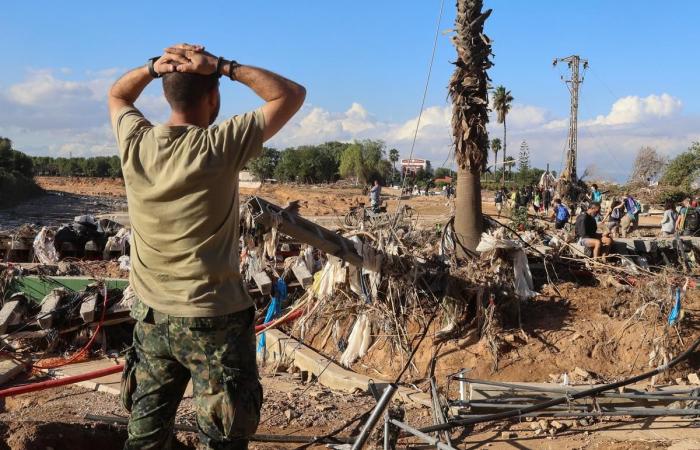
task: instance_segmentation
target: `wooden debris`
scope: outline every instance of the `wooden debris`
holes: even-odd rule
[[[692,384],[696,385],[700,385],[700,378],[697,373],[690,373],[687,377],[689,382]]]

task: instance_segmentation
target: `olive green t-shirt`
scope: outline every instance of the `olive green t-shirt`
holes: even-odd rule
[[[262,150],[264,117],[261,109],[231,118],[218,125],[205,129],[195,126],[152,126],[135,107],[124,107],[114,118],[113,126],[119,148],[126,189],[131,227],[131,265],[130,282],[138,298],[156,311],[179,317],[209,317],[229,314],[249,308],[253,303],[244,286],[239,269],[239,215],[238,182],[239,172],[249,159],[259,156]]]

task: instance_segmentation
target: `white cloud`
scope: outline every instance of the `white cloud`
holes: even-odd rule
[[[639,123],[654,119],[665,118],[673,116],[680,112],[682,108],[682,101],[668,94],[664,93],[660,95],[650,95],[646,97],[629,96],[618,99],[612,106],[611,111],[605,116],[599,115],[595,119],[583,122],[583,125],[623,125]]]
[[[541,125],[545,122],[548,115],[546,109],[531,105],[525,105],[515,103],[512,107],[510,112],[507,117],[507,125],[512,127],[515,129],[523,129]],[[491,121],[495,121],[495,116],[494,114]]]
[[[73,72],[64,68],[56,70],[33,70],[28,72],[26,79],[5,89],[0,90],[0,134],[12,138],[18,148],[37,154],[86,155],[115,154],[117,150],[110,128],[106,100],[107,92],[120,70],[114,69],[86,72],[82,79],[69,79]],[[159,121],[166,119],[169,108],[162,95],[143,94],[137,103],[147,116]]]
[[[578,142],[580,173],[589,165],[596,165],[601,176],[619,180],[626,179],[636,152],[643,145],[655,145],[663,154],[672,155],[685,149],[693,140],[700,140],[700,117],[680,117],[681,101],[666,94],[643,97],[626,97],[614,102],[608,115],[580,121]],[[397,123],[385,122],[376,119],[358,104],[354,104],[346,112],[334,113],[319,107],[306,107],[271,144],[281,147],[318,143],[328,140],[347,141],[366,138],[383,139],[389,148],[396,146],[404,157],[409,155],[418,117]],[[521,141],[527,140],[534,164],[542,168],[548,163],[553,170],[560,171],[567,140],[568,118],[552,117],[546,109],[535,105],[514,104],[508,117],[508,155],[517,157]],[[426,107],[421,118],[414,155],[431,159],[435,165],[443,164],[451,146],[451,105]],[[497,123],[492,112],[488,130],[492,137],[502,137],[502,125]],[[352,111],[361,112],[354,118]]]
[[[119,71],[112,69],[75,74],[68,69],[30,71],[22,82],[0,90],[0,135],[11,137],[18,148],[35,154],[80,155],[115,154],[116,150],[107,115],[106,93]],[[668,94],[643,96],[632,96],[621,98],[614,102],[606,115],[580,119],[579,133],[580,171],[590,164],[596,164],[602,175],[621,180],[626,178],[636,151],[643,145],[653,145],[670,157],[685,149],[694,140],[700,140],[700,117],[682,115],[682,101]],[[389,148],[396,147],[404,157],[408,157],[416,128],[417,116],[401,122],[382,121],[359,103],[352,103],[345,111],[333,112],[316,105],[306,105],[270,144],[279,148],[319,143],[330,140],[348,141],[368,138],[384,140]],[[516,157],[521,140],[528,140],[532,162],[540,168],[549,163],[553,169],[559,170],[566,143],[568,117],[556,117],[540,106],[515,103],[508,117],[508,154]],[[451,105],[426,107],[420,121],[414,155],[431,159],[436,166],[442,164],[451,149]],[[155,121],[164,121],[170,109],[162,95],[145,94],[139,99],[138,106]],[[502,137],[502,127],[492,114],[488,129],[492,137]]]

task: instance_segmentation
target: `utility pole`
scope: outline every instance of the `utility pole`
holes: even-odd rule
[[[571,72],[571,77],[567,79],[562,78],[567,86],[571,97],[568,139],[568,146],[566,163],[560,177],[559,188],[560,196],[566,196],[576,200],[571,189],[578,182],[577,171],[577,123],[579,96],[579,86],[584,80],[580,70],[581,64],[584,72],[588,67],[588,61],[579,57],[578,55],[572,55],[567,57],[554,59],[553,64],[555,66],[560,62],[566,62]]]

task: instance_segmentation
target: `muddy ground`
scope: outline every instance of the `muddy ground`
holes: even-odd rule
[[[58,191],[46,191],[44,193],[10,208],[0,209],[0,230],[7,230],[15,228],[27,223],[39,226],[57,226],[64,223],[72,222],[75,216],[90,214],[94,215],[103,213],[127,210],[126,197],[81,195]]]

